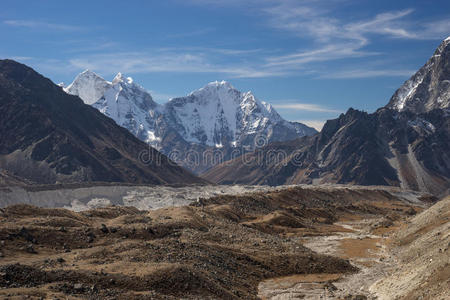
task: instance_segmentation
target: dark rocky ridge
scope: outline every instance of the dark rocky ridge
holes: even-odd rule
[[[426,73],[423,68],[411,78],[422,77],[424,86],[419,84],[417,88],[412,88],[410,95],[416,95],[406,102],[405,109],[398,109],[393,100],[388,105],[371,114],[351,109],[336,119],[327,121],[319,135],[302,138],[291,142],[275,143],[218,166],[203,174],[203,177],[218,183],[267,184],[273,185],[301,183],[347,183],[365,185],[386,185],[399,186],[408,189],[430,192],[438,195],[448,193],[450,185],[450,121],[448,108],[436,99],[445,99],[450,92],[450,86],[444,87],[442,83],[450,82],[450,40],[445,40],[427,65],[433,70]],[[398,100],[398,95],[406,92],[403,86],[392,98]],[[420,90],[427,90],[428,94],[421,93]]]
[[[382,109],[373,114],[366,113],[351,109],[346,114],[342,114],[338,119],[327,121],[321,133],[313,137],[305,138],[290,142],[273,144],[254,152],[221,165],[204,174],[204,178],[221,183],[268,184],[272,185],[302,183],[348,183],[366,185],[390,185],[440,194],[450,188],[450,159],[448,151],[450,147],[450,119],[443,110],[436,110],[426,114],[416,115],[409,113],[400,113],[387,109]],[[273,153],[286,153],[280,158],[275,158]],[[435,131],[427,128],[431,123]]]
[[[199,183],[203,181],[171,162],[166,157],[133,136],[125,129],[119,126],[115,122],[84,103],[77,97],[66,94],[62,89],[30,68],[11,60],[0,60],[0,137],[0,168],[7,171],[10,175],[24,178],[35,183],[78,182],[96,181],[146,183],[158,184],[171,183]],[[139,157],[144,153],[159,158],[160,162],[143,163]]]

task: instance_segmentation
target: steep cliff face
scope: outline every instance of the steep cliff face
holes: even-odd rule
[[[107,81],[95,73],[89,70],[86,70],[78,75],[72,83],[63,89],[69,94],[79,96],[85,103],[90,105],[94,103],[103,96],[106,90],[108,90],[112,85],[112,83]]]
[[[421,113],[430,111],[434,109],[448,109],[450,105],[450,36],[438,47],[434,54],[423,67],[400,87],[395,93],[386,107],[399,111],[408,111],[416,113]]]
[[[302,136],[315,134],[315,130],[302,124],[295,126],[281,117],[270,104],[260,101],[250,92],[242,93],[234,88],[227,82],[213,82],[185,97],[171,99],[165,107],[165,113],[169,122],[186,141],[211,146],[221,147],[230,145],[235,146],[247,145],[253,142],[253,138],[258,135],[267,137],[268,141],[290,140]],[[278,130],[284,134],[276,134]]]

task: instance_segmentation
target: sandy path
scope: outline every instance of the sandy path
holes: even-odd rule
[[[318,253],[349,259],[351,263],[359,268],[361,272],[351,275],[339,276],[339,274],[318,274],[314,277],[301,275],[270,279],[260,283],[259,288],[259,296],[264,299],[278,300],[291,299],[341,299],[348,295],[359,296],[363,299],[377,299],[374,295],[369,292],[369,288],[372,284],[385,275],[386,270],[395,264],[394,258],[390,256],[386,248],[387,236],[371,234],[369,230],[370,226],[382,219],[366,219],[358,221],[334,223],[351,231],[349,232],[336,232],[326,236],[306,237],[302,239],[304,245]]]

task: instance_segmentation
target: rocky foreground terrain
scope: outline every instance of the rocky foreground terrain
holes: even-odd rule
[[[338,299],[372,299],[376,294],[388,299],[395,294],[383,286],[391,286],[391,291],[399,291],[391,284],[402,284],[398,280],[394,282],[384,275],[395,276],[410,264],[415,267],[414,260],[419,259],[427,273],[417,268],[421,275],[410,287],[411,292],[429,299],[446,299],[444,284],[448,284],[449,201],[438,203],[432,219],[421,214],[414,216],[433,204],[438,199],[422,194],[401,192],[396,189],[353,187],[318,187],[312,188],[292,187],[287,189],[248,193],[240,195],[222,195],[196,201],[187,206],[169,207],[147,211],[132,207],[112,206],[77,212],[61,208],[53,209],[20,204],[0,209],[0,297],[11,299],[199,299],[251,299],[260,298],[271,299],[314,298],[320,295]],[[411,245],[427,243],[422,252],[429,246],[435,248],[430,240],[438,240],[439,256],[428,257],[415,252],[407,255]],[[400,249],[398,258],[392,254],[391,249]],[[419,238],[426,233],[428,238],[423,241]],[[404,234],[396,236],[400,228]],[[387,259],[389,267],[382,263]]]

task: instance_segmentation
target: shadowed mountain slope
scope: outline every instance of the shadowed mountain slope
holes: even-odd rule
[[[171,162],[166,157],[136,138],[125,129],[119,126],[112,120],[86,104],[79,97],[66,94],[61,88],[30,68],[11,60],[0,60],[0,145],[0,168],[6,171],[12,176],[18,176],[35,183],[78,182],[93,181],[148,183],[154,184],[175,183],[198,183],[203,181]]]

